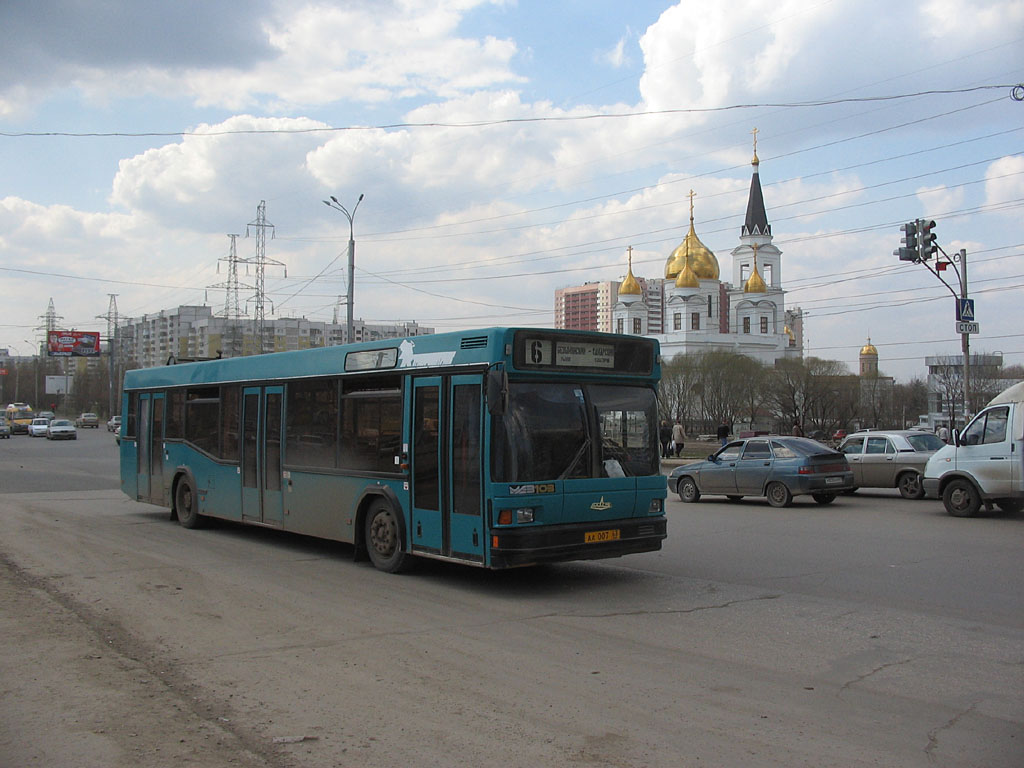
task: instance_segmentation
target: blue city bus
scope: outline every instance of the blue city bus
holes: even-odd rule
[[[656,340],[600,333],[534,329],[493,328],[226,359],[182,363],[125,372],[120,448],[121,488],[130,498],[169,508],[180,524],[192,529],[211,517],[352,543],[356,557],[392,573],[403,569],[420,556],[496,569],[550,562],[614,557],[659,549],[666,534],[666,481],[660,470],[656,388],[661,373]]]

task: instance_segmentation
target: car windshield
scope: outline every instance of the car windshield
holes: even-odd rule
[[[51,422],[51,427],[64,426],[72,426],[70,421],[63,419],[57,419]]]
[[[915,435],[908,435],[907,439],[916,451],[926,452],[927,451],[937,451],[946,444],[937,436],[929,433],[922,433]]]
[[[44,426],[48,423],[46,418],[37,418],[32,420],[32,424],[37,425],[44,425]]]
[[[578,478],[653,475],[660,473],[657,440],[657,402],[654,390],[646,387],[589,384],[513,382],[510,386],[508,406],[504,414],[495,418],[493,431],[492,478],[500,483]]]

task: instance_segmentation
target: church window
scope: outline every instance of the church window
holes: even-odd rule
[[[624,322],[623,318],[616,318],[616,333],[621,334],[624,332]]]
[[[712,317],[712,299],[711,295],[707,295],[707,315],[709,318]]]
[[[750,265],[746,264],[742,264],[740,268],[740,283],[743,284],[747,281],[750,271]]]
[[[700,330],[700,312],[693,312],[691,315],[691,330]]]
[[[637,335],[641,334],[642,330],[641,318],[633,318],[633,324],[632,322],[633,330],[633,334]]]
[[[748,335],[751,331],[750,317],[743,317],[743,333]]]
[[[772,264],[763,264],[763,277],[767,285],[770,286],[772,285]]]
[[[680,331],[682,327],[682,317],[681,313],[673,313],[673,331]]]
[[[762,334],[768,334],[768,318],[764,316],[760,318],[760,330]]]

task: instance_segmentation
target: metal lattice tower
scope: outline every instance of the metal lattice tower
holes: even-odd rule
[[[44,340],[40,345],[40,355],[43,347],[49,342],[49,333],[52,331],[60,330],[60,322],[65,318],[56,314],[54,303],[51,296],[46,313],[38,318],[43,323],[34,330],[44,332]]]
[[[117,338],[118,318],[118,312],[116,302],[116,294],[111,293],[107,314],[97,316],[97,319],[107,319],[108,365],[109,401],[109,411],[111,415],[119,412],[116,405],[115,393],[120,391],[120,386],[116,373],[118,369],[118,342]]]
[[[218,261],[218,272],[220,261],[226,261],[228,265],[228,271],[227,280],[207,287],[212,288],[225,288],[225,302],[224,306],[225,330],[228,336],[227,350],[222,338],[221,351],[224,357],[238,357],[241,353],[240,343],[241,337],[240,319],[242,315],[239,300],[239,292],[240,288],[253,289],[251,285],[239,283],[238,270],[237,242],[238,234],[227,234],[231,242],[228,257],[221,257]]]
[[[256,273],[254,327],[258,350],[257,355],[265,352],[265,306],[267,302],[265,291],[265,269],[267,265],[285,267],[285,277],[287,277],[286,267],[284,263],[273,259],[268,259],[266,255],[266,230],[271,229],[273,238],[274,225],[267,222],[265,212],[266,206],[265,201],[261,201],[257,208],[257,216],[256,220],[247,224],[246,234],[248,238],[251,229],[255,229],[256,245],[256,251],[255,256],[249,259],[239,260],[239,263],[255,264]]]

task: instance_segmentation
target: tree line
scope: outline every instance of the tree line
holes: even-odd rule
[[[903,428],[918,421],[918,415],[927,412],[927,386],[922,378],[901,385],[884,376],[864,377],[853,375],[844,363],[812,357],[780,360],[773,365],[766,365],[750,357],[729,351],[714,350],[679,356],[663,365],[660,398],[661,419],[682,423],[688,434],[714,433],[719,425],[727,424],[736,432],[743,428],[786,434],[798,423],[806,435],[818,430],[830,436],[836,429],[858,427],[883,428]]]

